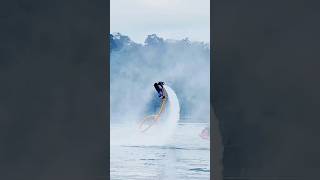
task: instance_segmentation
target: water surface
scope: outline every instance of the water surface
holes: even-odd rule
[[[208,140],[201,139],[199,136],[201,130],[207,126],[207,124],[201,123],[179,123],[173,135],[168,139],[166,143],[160,144],[155,143],[151,144],[136,143],[131,141],[139,141],[139,139],[131,140],[127,142],[123,141],[123,135],[125,135],[128,128],[124,125],[120,124],[111,124],[111,136],[110,155],[110,174],[112,180],[206,180],[210,179],[210,144]],[[123,143],[116,143],[118,138]],[[156,138],[152,140],[156,142]],[[120,134],[122,137],[118,137]]]

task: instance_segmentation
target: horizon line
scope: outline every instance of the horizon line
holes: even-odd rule
[[[208,44],[210,45],[210,38],[209,41],[193,40],[192,41],[189,37],[185,37],[181,39],[166,38],[158,35],[159,34],[153,33],[149,34],[147,34],[144,39],[145,40],[146,40],[148,36],[152,35],[156,35],[156,36],[165,40],[170,40],[179,41],[187,39],[188,40],[191,42],[198,42]],[[113,31],[115,32],[108,32],[112,35],[116,34],[120,34],[120,35],[129,37],[130,40],[138,44],[145,44],[145,42],[140,42],[133,40],[132,39],[129,35],[125,34],[122,33],[118,31]]]

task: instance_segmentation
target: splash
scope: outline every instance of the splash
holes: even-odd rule
[[[114,132],[111,124],[111,137],[110,139],[111,145],[118,145],[141,146],[150,146],[163,145],[168,143],[170,138],[173,134],[176,128],[178,122],[180,118],[180,107],[178,99],[176,94],[173,89],[166,85],[164,85],[165,90],[166,89],[168,97],[168,101],[166,105],[166,111],[161,115],[161,119],[149,129],[145,132],[141,132],[139,129],[139,124],[131,123],[121,124],[121,128],[116,128],[121,130],[121,132]]]

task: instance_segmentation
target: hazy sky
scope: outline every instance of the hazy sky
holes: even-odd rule
[[[118,32],[129,36],[134,41],[142,43],[147,35],[154,33],[166,39],[181,39],[187,37],[191,40],[209,42],[210,34],[210,0],[111,0],[110,15],[111,13],[110,26],[111,33]]]

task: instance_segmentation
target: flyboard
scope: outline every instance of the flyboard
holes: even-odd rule
[[[159,121],[161,116],[165,110],[165,107],[168,99],[168,95],[164,87],[163,90],[165,98],[162,99],[160,109],[158,113],[153,115],[146,116],[141,122],[139,126],[139,129],[142,131],[140,132],[145,132],[149,129]]]

